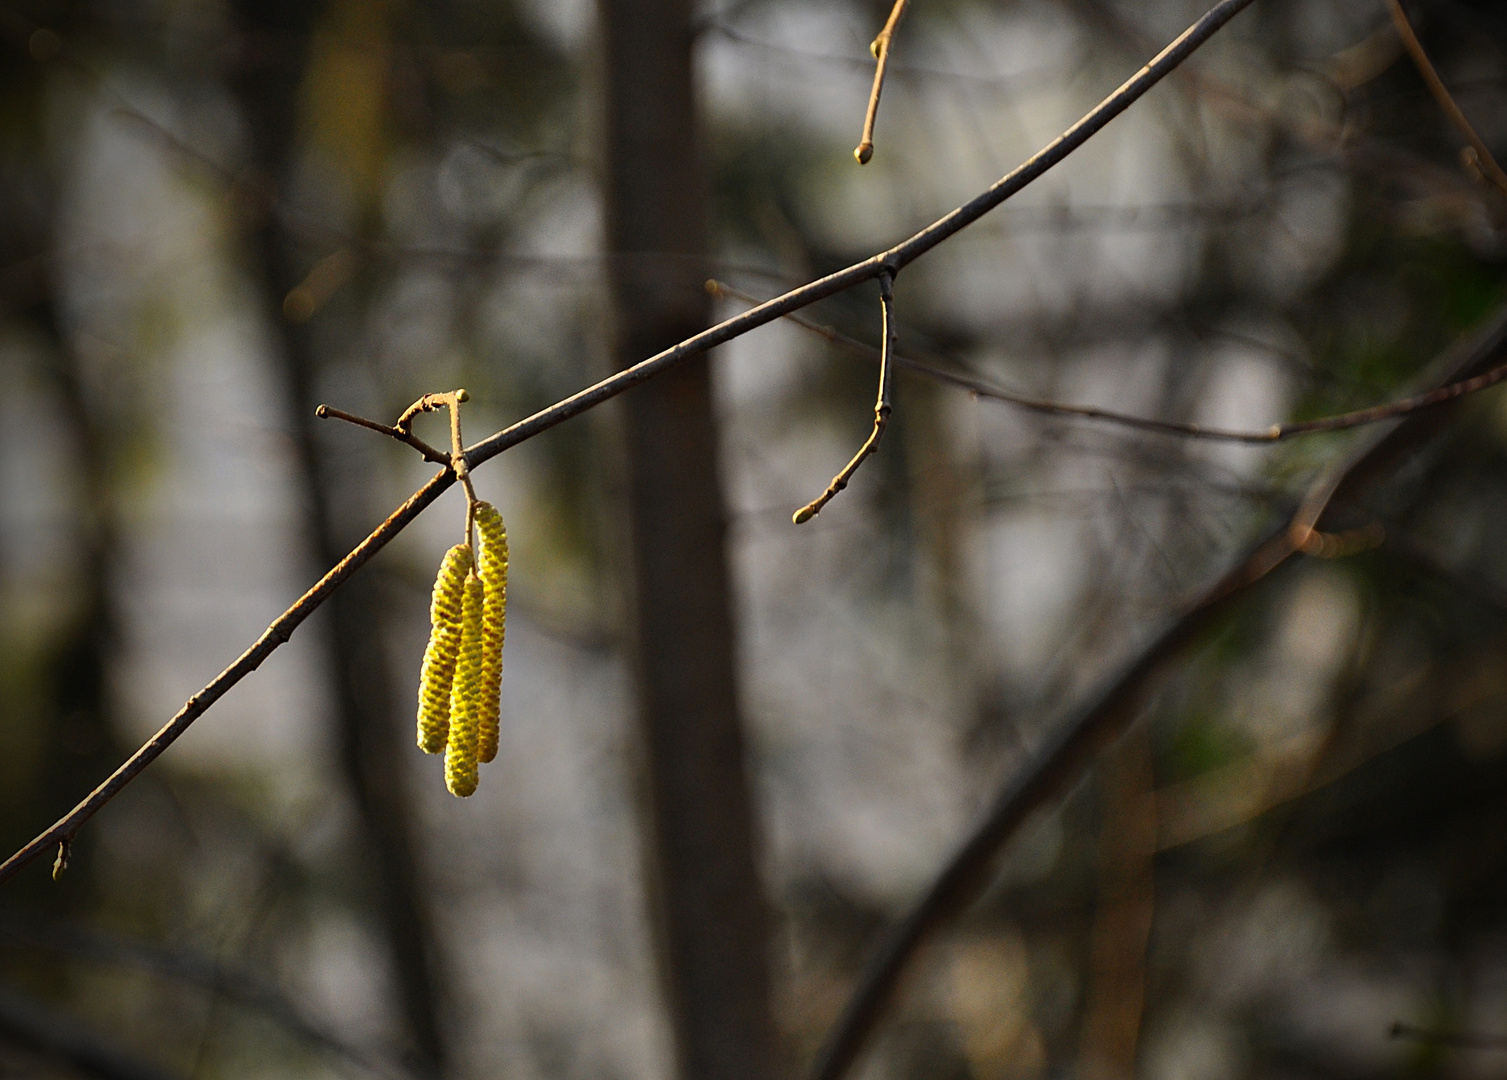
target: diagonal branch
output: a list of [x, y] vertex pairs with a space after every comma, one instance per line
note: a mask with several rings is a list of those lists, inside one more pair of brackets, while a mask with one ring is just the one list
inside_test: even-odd
[[1469, 145], [1462, 155], [1468, 169], [1479, 177], [1486, 179], [1503, 194], [1507, 196], [1507, 176], [1446, 87], [1419, 40], [1399, 0], [1385, 0], [1397, 31], [1427, 86], [1441, 108]]
[[[856, 1061], [922, 943], [977, 896], [998, 853], [1031, 815], [1045, 806], [1083, 774], [1097, 752], [1110, 742], [1136, 715], [1160, 676], [1215, 618], [1296, 553], [1321, 545], [1317, 527], [1326, 510], [1335, 500], [1351, 500], [1368, 483], [1436, 429], [1433, 416], [1413, 416], [1368, 439], [1359, 449], [1321, 473], [1292, 517], [1269, 533], [1179, 614], [1077, 714], [1062, 723], [1019, 771], [1006, 778], [990, 807], [912, 909], [881, 941], [818, 1057], [812, 1080], [839, 1080]], [[1454, 349], [1435, 364], [1426, 383], [1448, 383], [1486, 371], [1507, 349], [1507, 309], [1498, 310], [1491, 327], [1460, 355]]]
[[[1144, 67], [1054, 141], [981, 194], [889, 250], [793, 290], [697, 334], [564, 399], [471, 446], [462, 457], [471, 469], [512, 447], [585, 412], [693, 357], [797, 310], [883, 274], [891, 275], [964, 229], [1061, 162], [1183, 62], [1253, 0], [1221, 0]], [[208, 684], [106, 780], [64, 816], [0, 865], [0, 884], [54, 845], [65, 847], [85, 823], [170, 746], [210, 706], [257, 667], [346, 579], [351, 576], [458, 479], [453, 467], [446, 467], [416, 492], [280, 617], [229, 667]]]
[[881, 31], [871, 44], [870, 49], [877, 62], [860, 143], [854, 151], [854, 157], [860, 165], [866, 164], [873, 155], [873, 133], [880, 98], [887, 73], [894, 32], [908, 5], [909, 0], [895, 0], [892, 10]]

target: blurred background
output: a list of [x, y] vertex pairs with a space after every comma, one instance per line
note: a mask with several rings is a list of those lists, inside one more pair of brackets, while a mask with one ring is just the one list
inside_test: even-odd
[[[919, 896], [994, 791], [1090, 692], [1299, 499], [1310, 476], [1365, 435], [1343, 432], [1264, 448], [1213, 444], [1037, 416], [901, 373], [883, 448], [815, 522], [791, 525], [869, 431], [874, 367], [785, 322], [493, 459], [475, 477], [509, 522], [513, 556], [500, 755], [464, 802], [412, 743], [412, 708], [433, 573], [464, 512], [453, 489], [81, 833], [60, 882], [39, 862], [0, 889], [0, 1075], [770, 1079], [807, 1070], [880, 934]], [[1060, 132], [1203, 11], [1193, 0], [916, 0], [900, 29], [869, 166], [853, 164], [885, 4], [826, 0], [317, 0], [5, 0], [0, 32], [0, 838], [10, 852], [66, 811], [434, 470], [404, 446], [312, 414], [319, 401], [389, 422], [421, 393], [467, 386], [466, 435], [475, 440], [746, 304], [702, 290], [712, 276], [760, 300], [892, 244], [979, 191]], [[1388, 542], [1348, 558], [1291, 563], [1205, 633], [1094, 771], [1010, 844], [983, 894], [924, 951], [855, 1074], [876, 1079], [1498, 1076], [1507, 1066], [1507, 410], [1490, 391], [1454, 407], [1440, 433], [1372, 482], [1355, 524], [1381, 523]], [[909, 268], [895, 284], [902, 352], [1040, 396], [1207, 424], [1256, 428], [1395, 398], [1448, 345], [1507, 316], [1507, 198], [1473, 175], [1379, 0], [1258, 0], [1182, 69], [1024, 194]], [[1408, 8], [1444, 79], [1489, 146], [1507, 152], [1507, 15], [1487, 0], [1418, 0]], [[872, 284], [807, 312], [865, 343], [879, 341]], [[677, 678], [713, 701], [675, 714]]]

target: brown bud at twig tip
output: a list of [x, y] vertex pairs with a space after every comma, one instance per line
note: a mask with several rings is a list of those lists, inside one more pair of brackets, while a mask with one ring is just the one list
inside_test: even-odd
[[326, 418], [330, 415], [328, 406], [324, 404], [321, 404], [316, 407], [315, 414], [316, 417], [322, 419]]
[[796, 512], [792, 517], [793, 523], [797, 525], [803, 524], [812, 519], [816, 515], [817, 510], [811, 506], [807, 505]]
[[715, 297], [721, 297], [723, 294], [723, 286], [715, 279], [708, 279], [704, 284], [704, 288], [707, 293]]
[[854, 151], [854, 156], [857, 162], [861, 165], [865, 164], [872, 158], [873, 150], [873, 143], [866, 141], [857, 146]]
[[463, 403], [468, 401], [470, 396], [467, 390], [463, 388], [455, 390], [455, 398], [457, 402]]

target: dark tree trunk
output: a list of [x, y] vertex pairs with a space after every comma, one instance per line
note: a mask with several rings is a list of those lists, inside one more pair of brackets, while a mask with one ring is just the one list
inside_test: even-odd
[[[662, 980], [674, 1030], [680, 1075], [688, 1080], [766, 1080], [777, 1073], [768, 963], [767, 912], [756, 868], [755, 830], [740, 733], [723, 507], [718, 472], [718, 440], [707, 361], [700, 357], [628, 394], [623, 406], [631, 546], [631, 595], [638, 716], [646, 749], [650, 885]], [[693, 87], [691, 6], [688, 1], [600, 0], [606, 55], [607, 213], [617, 366], [627, 366], [704, 328], [709, 311], [703, 289], [706, 203]]]
[[[439, 1077], [446, 1070], [432, 925], [425, 905], [409, 827], [412, 818], [405, 790], [401, 755], [411, 749], [383, 649], [380, 584], [365, 575], [348, 581], [329, 601], [328, 661], [335, 680], [336, 717], [343, 770], [357, 804], [372, 887], [371, 903], [387, 942], [417, 1072]], [[249, 239], [252, 258], [261, 275], [295, 457], [306, 531], [320, 569], [329, 568], [343, 555], [349, 527], [336, 522], [335, 505], [347, 509], [363, 500], [349, 494], [363, 479], [341, 472], [319, 453], [314, 429], [319, 358], [306, 326], [293, 324], [283, 315], [282, 300], [301, 280], [293, 246], [280, 230], [277, 213], [269, 208]], [[296, 155], [296, 108], [318, 7], [298, 0], [243, 1], [237, 6], [243, 33], [242, 63], [234, 89], [248, 122], [255, 163], [273, 185], [288, 178]]]

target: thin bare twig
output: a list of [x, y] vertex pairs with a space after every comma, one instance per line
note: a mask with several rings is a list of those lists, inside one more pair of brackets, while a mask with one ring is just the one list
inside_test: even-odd
[[879, 352], [879, 383], [871, 433], [851, 460], [834, 478], [822, 494], [793, 514], [792, 521], [798, 525], [809, 521], [833, 498], [843, 490], [866, 458], [876, 451], [885, 430], [892, 409], [891, 392], [893, 377], [893, 360], [896, 348], [896, 329], [893, 311], [893, 280], [888, 274], [882, 274], [879, 279], [882, 320], [882, 347]]
[[860, 165], [866, 164], [873, 155], [873, 133], [880, 99], [887, 72], [894, 32], [908, 5], [909, 0], [895, 0], [892, 10], [881, 31], [871, 44], [870, 50], [877, 62], [860, 143], [854, 151], [854, 157]]
[[1385, 0], [1399, 35], [1430, 91], [1448, 118], [1469, 144], [1462, 157], [1467, 169], [1478, 177], [1487, 180], [1503, 194], [1507, 196], [1507, 176], [1446, 87], [1420, 42], [1404, 9], [1399, 0]]
[[[1478, 376], [1399, 401], [1314, 419], [1273, 425], [1258, 430], [1234, 430], [1209, 427], [1193, 423], [1138, 417], [1094, 406], [1077, 405], [1038, 398], [1001, 388], [972, 373], [960, 373], [895, 353], [894, 365], [931, 380], [964, 389], [978, 396], [1039, 413], [1098, 421], [1174, 437], [1254, 444], [1270, 444], [1305, 435], [1344, 430], [1398, 418], [1438, 406], [1507, 381], [1507, 363]], [[793, 312], [784, 318], [850, 353], [869, 359], [880, 359], [882, 350]], [[714, 279], [706, 284], [711, 294], [757, 305], [757, 298]], [[941, 363], [957, 363], [938, 357]]]
[[[1354, 452], [1322, 473], [1292, 516], [1248, 550], [1247, 554], [1188, 605], [1075, 715], [1062, 723], [1020, 770], [1005, 779], [992, 804], [907, 915], [884, 936], [818, 1057], [812, 1080], [839, 1080], [852, 1066], [871, 1035], [921, 944], [978, 894], [998, 853], [1032, 814], [1049, 803], [1087, 768], [1096, 754], [1132, 720], [1162, 671], [1222, 612], [1293, 555], [1315, 545], [1325, 536], [1316, 529], [1326, 509], [1336, 500], [1353, 500], [1362, 487], [1433, 430], [1427, 415], [1404, 417], [1392, 430], [1374, 435]], [[1498, 310], [1491, 327], [1462, 350], [1452, 350], [1432, 366], [1424, 384], [1456, 381], [1486, 369], [1507, 350], [1507, 306]]]
[[[887, 272], [890, 276], [988, 213], [1066, 158], [1183, 62], [1253, 0], [1221, 0], [1144, 67], [1054, 141], [981, 194], [889, 250], [800, 287], [712, 327], [545, 408], [470, 447], [462, 457], [471, 469], [512, 447], [585, 412], [693, 357], [797, 310]], [[71, 840], [85, 823], [159, 756], [220, 697], [259, 666], [330, 595], [457, 480], [451, 464], [426, 483], [283, 614], [235, 662], [190, 699], [173, 718], [79, 804], [0, 865], [0, 884], [54, 845]]]
[[315, 416], [321, 418], [334, 418], [381, 433], [406, 444], [418, 451], [424, 459], [439, 464], [449, 464], [451, 459], [449, 455], [440, 451], [408, 431], [391, 426], [356, 415], [325, 404], [316, 407]]

